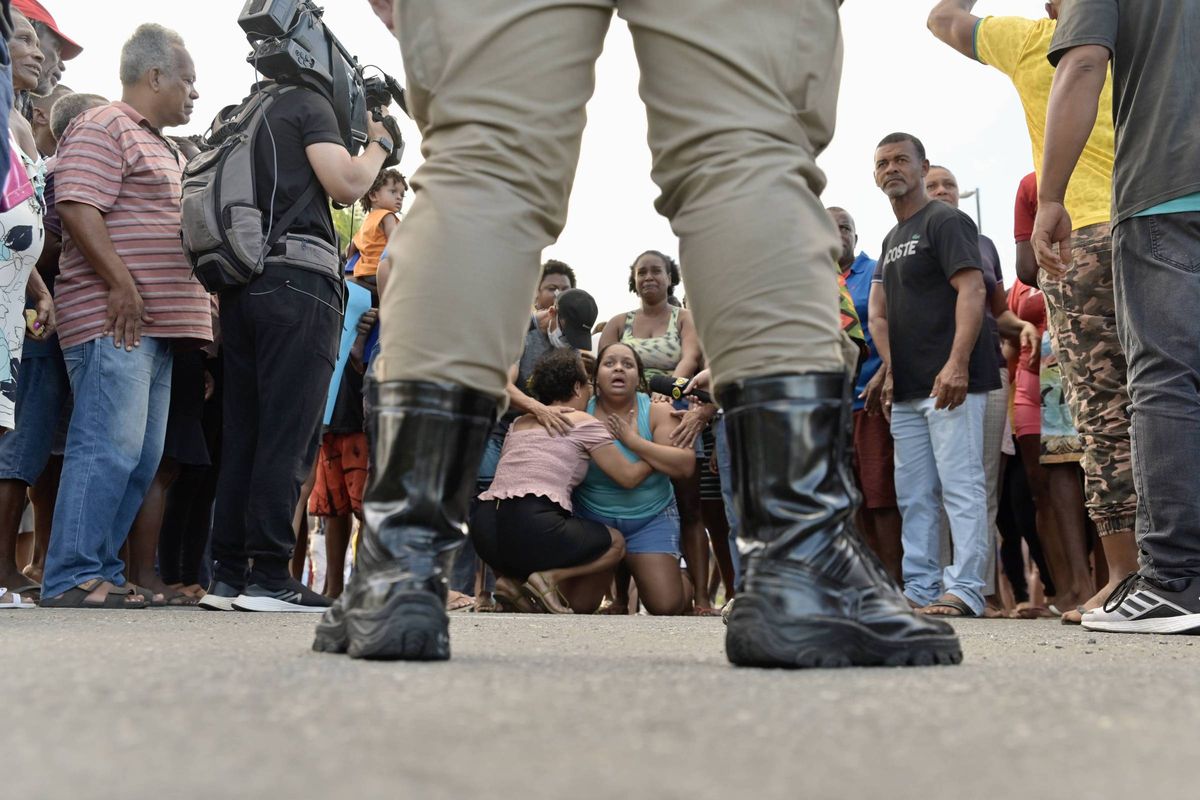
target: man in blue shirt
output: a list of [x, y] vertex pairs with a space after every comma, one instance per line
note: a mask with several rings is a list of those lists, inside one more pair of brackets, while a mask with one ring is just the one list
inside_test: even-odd
[[894, 479], [894, 452], [889, 420], [876, 410], [869, 413], [865, 408], [866, 387], [879, 371], [882, 361], [869, 332], [868, 299], [877, 261], [862, 252], [855, 254], [858, 238], [854, 220], [845, 209], [830, 206], [827, 210], [839, 231], [842, 247], [839, 264], [843, 279], [852, 298], [866, 337], [868, 356], [862, 363], [856, 384], [853, 409], [854, 429], [854, 474], [864, 500], [857, 521], [864, 538], [896, 581], [901, 581], [901, 517], [898, 509]]

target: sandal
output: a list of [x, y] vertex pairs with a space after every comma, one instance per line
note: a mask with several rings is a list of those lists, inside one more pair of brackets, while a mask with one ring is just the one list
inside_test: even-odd
[[507, 578], [498, 578], [493, 593], [498, 611], [506, 613], [544, 613], [540, 606], [536, 604], [522, 593], [520, 586]]
[[31, 592], [40, 592], [40, 587], [35, 584], [30, 584], [10, 590], [6, 587], [0, 586], [0, 599], [7, 596], [11, 599], [7, 602], [0, 602], [0, 610], [30, 609], [38, 607], [35, 598], [30, 597]]
[[543, 607], [548, 613], [563, 614], [570, 614], [574, 613], [566, 599], [556, 585], [549, 585], [542, 573], [532, 573], [522, 587], [528, 597]]
[[[125, 588], [130, 588], [134, 594], [138, 594], [144, 597], [149, 607], [156, 608], [167, 607], [169, 604], [168, 596], [160, 592], [154, 592], [147, 588], [140, 586], [129, 581], [126, 581]], [[154, 597], [161, 597], [161, 600], [155, 600]], [[171, 595], [172, 599], [175, 596]]]
[[694, 606], [689, 616], [704, 617], [717, 617], [722, 615], [721, 609], [710, 607]]
[[109, 584], [114, 587], [105, 593], [103, 601], [98, 602], [88, 600], [91, 594], [100, 586], [106, 582], [102, 579], [95, 578], [68, 590], [59, 596], [50, 598], [43, 597], [38, 605], [43, 608], [96, 609], [145, 609], [148, 605], [144, 594], [139, 601], [133, 589], [128, 586], [119, 587]]
[[946, 595], [920, 611], [927, 614], [929, 609], [944, 608], [952, 611], [955, 613], [935, 614], [929, 616], [953, 617], [964, 618], [973, 618], [978, 615], [962, 600], [952, 595]]
[[474, 598], [459, 592], [453, 592], [450, 594], [458, 596], [449, 597], [446, 606], [446, 611], [451, 612], [463, 612], [472, 610], [475, 602]]

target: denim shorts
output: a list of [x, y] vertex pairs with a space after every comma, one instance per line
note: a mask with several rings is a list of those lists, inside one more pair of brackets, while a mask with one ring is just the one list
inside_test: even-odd
[[19, 367], [15, 406], [16, 416], [14, 429], [0, 438], [0, 479], [9, 480], [15, 479], [31, 485], [37, 481], [48, 462], [65, 403], [69, 395], [69, 385], [62, 355], [23, 359]]
[[680, 554], [680, 526], [679, 515], [676, 503], [672, 498], [671, 504], [654, 516], [638, 518], [614, 518], [594, 514], [577, 504], [574, 513], [581, 518], [595, 521], [620, 532], [626, 540], [626, 554], [667, 554], [678, 558]]

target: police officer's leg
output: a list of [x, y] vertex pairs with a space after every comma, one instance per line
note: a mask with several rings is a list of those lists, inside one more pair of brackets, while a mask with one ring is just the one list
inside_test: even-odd
[[396, 0], [396, 23], [406, 67], [410, 107], [420, 128], [425, 161], [412, 180], [416, 193], [412, 210], [388, 243], [390, 273], [381, 308], [382, 348], [376, 367], [379, 381], [374, 399], [374, 474], [364, 502], [365, 533], [352, 585], [318, 630], [316, 649], [345, 650], [357, 658], [448, 659], [449, 655], [444, 601], [446, 560], [462, 540], [477, 468], [506, 383], [507, 367], [517, 359], [536, 284], [541, 250], [555, 240], [563, 225], [584, 122], [584, 107], [594, 88], [594, 66], [611, 18], [612, 4], [603, 0], [479, 0], [467, 3], [432, 0]]
[[952, 662], [962, 657], [950, 627], [917, 617], [851, 528], [857, 497], [845, 458], [850, 438], [849, 382], [839, 342], [835, 232], [817, 196], [825, 181], [814, 160], [832, 136], [841, 62], [840, 25], [835, 0], [691, 0], [685, 4], [621, 0], [618, 12], [629, 21], [642, 73], [641, 93], [647, 105], [655, 179], [662, 191], [657, 205], [681, 239], [681, 261], [700, 333], [726, 413], [745, 562], [745, 593], [739, 595], [729, 623], [727, 649], [732, 662], [747, 665], [788, 666]]

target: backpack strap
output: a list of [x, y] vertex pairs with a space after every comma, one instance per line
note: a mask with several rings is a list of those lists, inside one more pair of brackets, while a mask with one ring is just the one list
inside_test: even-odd
[[[264, 244], [264, 256], [268, 254], [283, 236], [287, 234], [291, 226], [309, 203], [314, 199], [322, 187], [315, 175], [303, 193], [299, 196], [275, 225], [270, 236]], [[337, 247], [336, 241], [332, 243]]]

